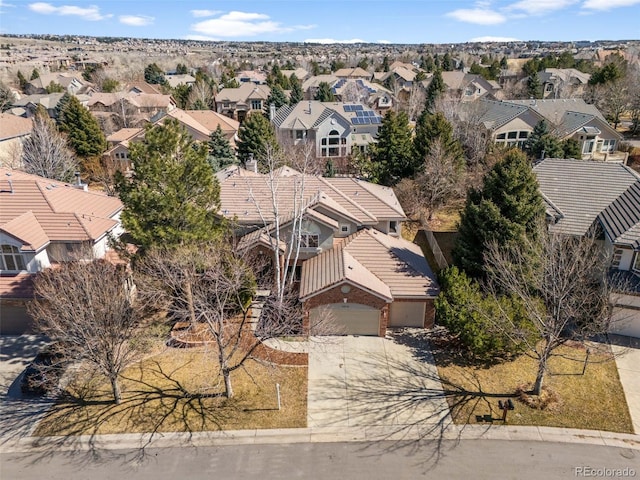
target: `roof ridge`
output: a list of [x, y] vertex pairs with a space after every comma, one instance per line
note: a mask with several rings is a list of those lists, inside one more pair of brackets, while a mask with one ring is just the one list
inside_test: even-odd
[[375, 216], [369, 212], [363, 207], [356, 202], [351, 199], [338, 188], [332, 185], [323, 177], [318, 177], [319, 180], [345, 199], [351, 204], [355, 207], [359, 209], [360, 211], [374, 220], [378, 220], [376, 216]]

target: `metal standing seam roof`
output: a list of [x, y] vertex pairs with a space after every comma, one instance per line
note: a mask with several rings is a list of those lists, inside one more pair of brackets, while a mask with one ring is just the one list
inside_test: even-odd
[[632, 185], [640, 178], [630, 169], [622, 164], [567, 159], [545, 159], [537, 164], [534, 168], [541, 191], [563, 215], [551, 229], [556, 232], [575, 235], [584, 235], [591, 226], [598, 215], [620, 197]]
[[607, 233], [614, 243], [630, 245], [634, 249], [640, 249], [640, 178], [635, 182], [613, 202], [598, 215], [598, 219]]

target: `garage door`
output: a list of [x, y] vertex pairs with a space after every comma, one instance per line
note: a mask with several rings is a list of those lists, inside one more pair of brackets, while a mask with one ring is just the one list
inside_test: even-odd
[[620, 309], [614, 312], [613, 320], [610, 331], [612, 333], [640, 338], [640, 310], [630, 309]]
[[329, 317], [336, 330], [331, 332], [338, 335], [364, 335], [379, 336], [379, 322], [380, 310], [365, 305], [349, 303], [342, 303], [328, 305], [311, 309], [310, 313], [312, 324], [317, 322], [317, 316], [322, 315]]
[[390, 307], [390, 316], [389, 327], [424, 327], [425, 307], [425, 302], [404, 302], [394, 301]]

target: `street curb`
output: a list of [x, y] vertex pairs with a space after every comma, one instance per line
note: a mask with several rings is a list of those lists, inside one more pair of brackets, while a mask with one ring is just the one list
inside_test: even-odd
[[278, 444], [393, 441], [483, 440], [528, 441], [585, 444], [640, 450], [640, 435], [627, 434], [589, 430], [529, 426], [502, 426], [452, 425], [443, 430], [437, 425], [424, 424], [403, 426], [319, 427], [292, 429], [280, 429], [192, 432], [174, 432], [164, 433], [87, 435], [70, 437], [37, 437], [5, 438], [0, 441], [0, 453], [31, 453], [59, 451], [118, 450], [126, 449], [204, 447], [234, 445], [257, 445]]

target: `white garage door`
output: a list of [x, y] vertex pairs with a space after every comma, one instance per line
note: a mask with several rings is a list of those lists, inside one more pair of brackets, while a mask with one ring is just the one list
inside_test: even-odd
[[394, 301], [390, 307], [390, 316], [389, 327], [424, 327], [425, 307], [425, 302], [408, 302]]
[[310, 314], [312, 323], [317, 323], [317, 315], [324, 315], [328, 317], [335, 328], [332, 333], [339, 335], [364, 335], [379, 336], [379, 322], [380, 310], [365, 305], [349, 303], [341, 303], [323, 306], [311, 309]]
[[614, 314], [610, 332], [616, 334], [640, 338], [640, 310], [630, 309], [618, 309]]

